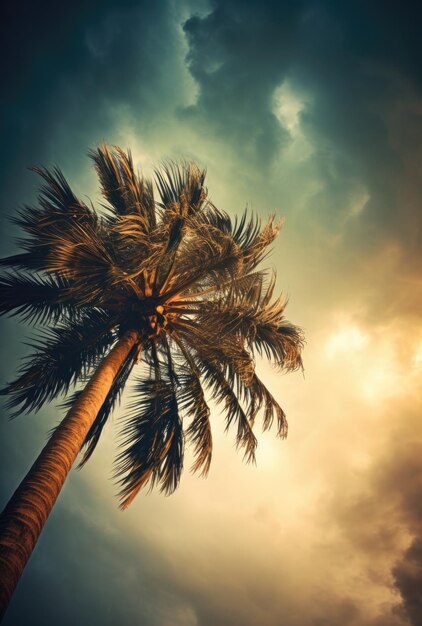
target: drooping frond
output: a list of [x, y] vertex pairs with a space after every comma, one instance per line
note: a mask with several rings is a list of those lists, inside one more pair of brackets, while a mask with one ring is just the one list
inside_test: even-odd
[[191, 470], [194, 472], [198, 472], [202, 477], [208, 474], [212, 458], [212, 433], [210, 419], [210, 409], [206, 401], [204, 392], [202, 388], [199, 375], [193, 369], [189, 374], [182, 378], [181, 384], [180, 401], [181, 408], [191, 420], [186, 432], [187, 436], [194, 447], [195, 460]]
[[274, 397], [255, 373], [248, 391], [251, 393], [251, 418], [254, 422], [257, 413], [262, 409], [263, 411], [263, 431], [270, 430], [275, 417], [277, 425], [277, 435], [283, 439], [287, 437], [288, 425], [284, 411]]
[[224, 372], [228, 371], [241, 380], [245, 385], [249, 385], [255, 369], [254, 362], [251, 356], [245, 348], [242, 341], [237, 337], [224, 334], [219, 334], [215, 326], [206, 326], [191, 320], [185, 320], [179, 319], [171, 323], [171, 328], [174, 328], [184, 341], [194, 349], [197, 356], [210, 362], [217, 363], [223, 368]]
[[21, 407], [16, 412], [35, 410], [39, 410], [44, 403], [53, 399], [62, 392], [67, 392], [70, 386], [76, 383], [78, 379], [85, 378], [90, 369], [97, 364], [99, 360], [113, 343], [115, 336], [111, 329], [113, 323], [108, 314], [95, 310], [86, 313], [76, 321], [67, 320], [60, 325], [50, 329], [46, 329], [32, 345], [36, 348], [36, 352], [28, 356], [18, 378], [1, 390], [1, 394], [9, 395], [8, 406], [13, 407]]
[[226, 429], [230, 428], [232, 424], [237, 424], [236, 446], [244, 448], [244, 457], [247, 462], [255, 462], [255, 452], [257, 445], [257, 440], [254, 434], [248, 417], [232, 387], [227, 381], [221, 368], [216, 364], [206, 360], [202, 360], [200, 364], [202, 375], [211, 393], [212, 399], [223, 404], [226, 414]]
[[249, 286], [242, 290], [230, 286], [222, 296], [204, 303], [198, 312], [198, 321], [205, 326], [214, 328], [220, 336], [243, 337], [248, 347], [271, 360], [279, 367], [287, 371], [291, 371], [302, 367], [301, 353], [303, 346], [303, 334], [297, 327], [284, 320], [284, 310], [287, 302], [282, 298], [273, 299], [273, 292], [275, 283], [273, 279], [266, 288], [261, 277], [252, 282]]
[[58, 322], [61, 317], [70, 315], [74, 313], [75, 307], [69, 292], [69, 283], [64, 279], [57, 276], [49, 276], [45, 277], [37, 275], [28, 276], [17, 273], [0, 276], [0, 314], [21, 315], [24, 322], [37, 323], [45, 323]]
[[[223, 403], [226, 413], [226, 424], [228, 429], [235, 422], [237, 426], [237, 434], [236, 441], [237, 447], [245, 447], [245, 457], [247, 461], [255, 461], [256, 438], [252, 431], [251, 422], [240, 402], [238, 396], [244, 389], [250, 386], [254, 376], [254, 364], [249, 355], [235, 338], [229, 341], [224, 337], [214, 334], [216, 329], [202, 325], [196, 325], [192, 322], [188, 323], [179, 321], [174, 325], [181, 340], [193, 348], [195, 355], [195, 361], [198, 365], [201, 375], [211, 392], [211, 397], [218, 402]], [[251, 397], [249, 392], [245, 397]]]
[[204, 477], [208, 475], [212, 457], [212, 433], [210, 419], [210, 410], [205, 398], [200, 377], [200, 371], [192, 355], [188, 349], [177, 335], [173, 335], [172, 339], [174, 340], [185, 361], [182, 371], [179, 377], [179, 405], [186, 418], [192, 420], [185, 432], [189, 440], [194, 446], [195, 461], [192, 467], [192, 472], [199, 472]]
[[121, 486], [121, 508], [126, 508], [143, 486], [149, 482], [151, 487], [158, 483], [161, 490], [168, 494], [172, 493], [178, 485], [183, 466], [183, 457], [184, 443], [182, 425], [175, 390], [167, 376], [159, 379], [151, 378], [138, 381], [135, 390], [136, 400], [132, 403], [128, 419], [123, 429], [123, 450], [118, 457], [116, 474]]
[[45, 183], [41, 188], [38, 207], [26, 206], [11, 220], [16, 224], [26, 233], [26, 237], [19, 240], [19, 244], [26, 252], [11, 256], [1, 260], [0, 264], [4, 266], [40, 271], [46, 270], [46, 262], [52, 251], [56, 237], [64, 237], [66, 233], [74, 224], [95, 227], [98, 222], [98, 216], [81, 201], [73, 193], [59, 168], [54, 168], [50, 171], [44, 168], [35, 167], [32, 169], [43, 178]]
[[294, 371], [303, 367], [301, 354], [304, 342], [303, 334], [299, 328], [289, 322], [286, 321], [275, 327], [270, 324], [257, 324], [255, 335], [252, 340], [252, 343], [257, 349], [260, 354], [265, 354], [268, 358], [273, 359], [277, 366], [287, 371]]

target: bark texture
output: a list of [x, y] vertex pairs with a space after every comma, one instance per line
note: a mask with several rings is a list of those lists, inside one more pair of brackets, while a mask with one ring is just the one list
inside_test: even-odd
[[115, 377], [130, 351], [139, 339], [139, 333], [135, 331], [127, 331], [98, 367], [79, 398], [54, 432], [32, 467], [8, 503], [0, 517], [0, 621], [2, 620], [10, 599], [36, 543], [43, 527], [92, 424], [107, 395]]

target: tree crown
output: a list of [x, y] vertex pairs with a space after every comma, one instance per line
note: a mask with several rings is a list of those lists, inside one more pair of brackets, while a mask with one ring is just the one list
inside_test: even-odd
[[[302, 367], [303, 331], [284, 319], [285, 299], [273, 297], [275, 279], [259, 266], [280, 229], [273, 216], [263, 227], [257, 218], [246, 213], [233, 221], [227, 213], [216, 208], [208, 198], [204, 170], [191, 163], [167, 163], [155, 171], [155, 186], [136, 172], [130, 152], [102, 146], [91, 152], [105, 204], [99, 213], [76, 197], [59, 168], [33, 168], [43, 179], [37, 206], [25, 206], [13, 220], [26, 234], [19, 242], [22, 252], [1, 260], [3, 271], [0, 281], [0, 313], [17, 315], [42, 327], [33, 345], [35, 352], [25, 361], [17, 378], [2, 390], [16, 412], [35, 410], [85, 379], [127, 329], [137, 329], [140, 337], [117, 376], [85, 440], [82, 466], [89, 459], [137, 361], [141, 360], [141, 374], [134, 384], [134, 396], [122, 429], [122, 447], [116, 463], [116, 476], [120, 483], [122, 506], [127, 506], [145, 484], [158, 485], [169, 494], [179, 485], [186, 439], [193, 444], [195, 456], [193, 470], [207, 475], [211, 461], [212, 439], [208, 398], [222, 404], [228, 427], [236, 425], [236, 446], [243, 448], [246, 460], [253, 462], [257, 441], [252, 429], [258, 412], [263, 412], [263, 429], [269, 429], [275, 419], [279, 437], [287, 435], [287, 423], [283, 410], [255, 372], [255, 357], [262, 354], [281, 370], [291, 371]], [[80, 390], [65, 401], [71, 404]]]

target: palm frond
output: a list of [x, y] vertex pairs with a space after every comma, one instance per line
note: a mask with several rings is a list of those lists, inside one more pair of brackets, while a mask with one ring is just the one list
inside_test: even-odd
[[126, 152], [117, 147], [112, 149], [105, 145], [101, 145], [96, 150], [92, 150], [89, 154], [93, 161], [100, 181], [103, 196], [108, 203], [108, 207], [114, 214], [119, 216], [135, 214], [142, 220], [144, 233], [156, 226], [155, 205], [152, 183], [140, 177], [135, 171], [131, 151]]
[[186, 416], [192, 420], [186, 431], [186, 435], [194, 447], [194, 453], [195, 459], [192, 468], [192, 472], [199, 472], [204, 477], [208, 475], [212, 457], [212, 433], [210, 419], [210, 410], [206, 401], [200, 378], [200, 372], [195, 362], [194, 358], [178, 336], [176, 335], [172, 337], [181, 352], [184, 360], [184, 365], [179, 376], [178, 394], [179, 406]]
[[6, 314], [22, 316], [23, 321], [30, 323], [56, 323], [64, 316], [70, 317], [76, 309], [69, 294], [69, 284], [65, 279], [55, 276], [44, 277], [37, 275], [27, 276], [17, 273], [0, 276], [0, 315]]
[[13, 268], [17, 270], [21, 270], [38, 271], [44, 269], [44, 263], [48, 250], [46, 247], [39, 246], [38, 249], [34, 249], [28, 252], [8, 256], [0, 259], [0, 267], [6, 267]]
[[230, 237], [216, 228], [202, 225], [195, 233], [194, 237], [187, 239], [179, 249], [179, 254], [174, 265], [174, 276], [171, 287], [168, 292], [169, 296], [193, 287], [204, 288], [211, 286], [218, 288], [223, 284], [236, 278], [242, 274], [242, 257], [240, 249]]
[[[96, 219], [95, 215], [73, 192], [59, 167], [55, 167], [48, 169], [43, 167], [35, 166], [30, 169], [43, 178], [46, 184], [41, 187], [41, 192], [39, 196], [39, 203], [46, 214], [54, 213], [52, 214], [60, 213], [71, 216], [74, 219], [78, 218], [90, 222]], [[31, 234], [32, 232], [31, 222], [26, 221], [24, 216], [21, 223], [19, 219], [15, 221]]]
[[174, 387], [166, 377], [161, 379], [150, 378], [138, 381], [135, 390], [136, 400], [132, 404], [129, 417], [123, 429], [123, 450], [118, 457], [116, 475], [121, 486], [121, 508], [126, 508], [143, 486], [149, 482], [152, 489], [155, 484], [160, 484], [160, 489], [168, 494], [173, 492], [178, 485], [183, 465], [183, 450], [184, 446], [182, 425]]
[[98, 224], [98, 215], [75, 196], [59, 168], [55, 167], [50, 170], [40, 167], [34, 167], [33, 170], [43, 178], [46, 184], [41, 187], [38, 207], [25, 206], [10, 220], [24, 230], [28, 237], [18, 240], [20, 247], [26, 251], [22, 254], [14, 255], [0, 261], [0, 265], [40, 271], [45, 270], [45, 261], [51, 251], [52, 241], [57, 236], [63, 237], [69, 228], [75, 224], [94, 227]]
[[198, 310], [197, 322], [203, 326], [214, 328], [219, 336], [243, 337], [250, 349], [274, 361], [277, 366], [287, 371], [291, 371], [302, 367], [301, 353], [304, 341], [302, 331], [284, 319], [284, 310], [287, 302], [281, 297], [273, 299], [275, 280], [271, 280], [266, 287], [259, 273], [257, 278], [241, 289], [234, 283], [220, 297], [204, 302]]
[[53, 235], [62, 232], [70, 225], [75, 223], [83, 225], [88, 224], [95, 226], [98, 221], [98, 215], [74, 194], [60, 169], [55, 167], [50, 170], [42, 167], [33, 167], [32, 170], [43, 178], [46, 184], [41, 187], [41, 191], [38, 197], [39, 207], [26, 206], [11, 220], [29, 235], [29, 241], [22, 240], [23, 246], [31, 249], [42, 244], [47, 244]]
[[201, 373], [211, 393], [212, 399], [218, 402], [224, 404], [226, 415], [226, 431], [235, 422], [237, 426], [236, 446], [245, 448], [244, 455], [246, 462], [255, 462], [255, 452], [257, 445], [257, 440], [254, 434], [248, 417], [233, 389], [226, 379], [222, 370], [217, 364], [201, 359], [200, 364]]
[[217, 208], [213, 204], [209, 202], [206, 208], [198, 217], [202, 222], [213, 226], [232, 238], [235, 243], [243, 250], [249, 250], [251, 246], [257, 239], [260, 233], [261, 220], [255, 215], [248, 215], [248, 210], [246, 209], [240, 218], [236, 217], [232, 220], [228, 213]]
[[207, 195], [207, 191], [204, 185], [206, 170], [199, 168], [195, 163], [184, 162], [180, 164], [170, 161], [163, 163], [161, 168], [155, 170], [155, 178], [161, 201], [157, 204], [164, 210], [163, 215], [163, 219], [174, 221], [175, 218], [185, 218], [200, 211], [204, 204]]
[[145, 291], [142, 279], [145, 275], [153, 276], [159, 273], [164, 273], [171, 262], [171, 257], [168, 253], [169, 228], [161, 224], [147, 232], [143, 232], [143, 220], [136, 215], [127, 216], [118, 216], [111, 228], [111, 240], [114, 248], [115, 258], [119, 260], [119, 266], [123, 272], [123, 280], [135, 280], [141, 288], [141, 292]]
[[95, 365], [113, 343], [115, 336], [111, 329], [113, 323], [108, 314], [94, 309], [86, 313], [77, 321], [67, 320], [59, 326], [44, 330], [37, 340], [31, 344], [37, 351], [27, 357], [25, 365], [21, 369], [21, 373], [16, 380], [8, 384], [0, 391], [1, 395], [9, 395], [8, 406], [12, 408], [21, 406], [15, 413], [39, 410], [44, 403], [53, 399], [62, 392], [67, 392], [72, 384], [76, 383], [78, 379], [85, 378], [90, 369]]
[[99, 305], [106, 298], [121, 293], [132, 294], [132, 288], [123, 264], [117, 256], [113, 247], [100, 231], [87, 225], [83, 226], [76, 224], [61, 237], [56, 237], [52, 251], [46, 262], [46, 271], [62, 276], [71, 282], [72, 291], [76, 293], [80, 302]]
[[270, 217], [261, 231], [261, 220], [252, 214], [248, 216], [248, 210], [246, 209], [240, 218], [232, 219], [227, 213], [215, 207], [209, 202], [206, 209], [197, 217], [201, 222], [217, 228], [231, 238], [242, 251], [245, 268], [249, 271], [253, 270], [265, 257], [267, 248], [275, 239], [278, 235], [282, 226], [282, 222], [275, 223], [274, 215]]
[[266, 431], [270, 429], [273, 423], [275, 417], [277, 424], [277, 436], [283, 439], [287, 437], [288, 429], [288, 425], [285, 413], [274, 397], [255, 373], [251, 383], [246, 392], [250, 394], [251, 401], [250, 418], [253, 422], [258, 412], [263, 408], [263, 430]]
[[245, 348], [242, 338], [224, 331], [220, 332], [221, 327], [216, 325], [207, 325], [188, 319], [180, 318], [169, 323], [169, 328], [180, 336], [185, 344], [191, 347], [199, 358], [218, 364], [222, 367], [225, 374], [229, 374], [234, 385], [238, 378], [245, 386], [249, 385], [255, 370], [255, 364], [251, 355]]
[[275, 223], [275, 219], [272, 215], [262, 230], [253, 237], [248, 238], [247, 244], [242, 247], [244, 262], [249, 271], [255, 269], [263, 260], [269, 252], [268, 248], [275, 240], [281, 230], [282, 222]]
[[295, 371], [299, 369], [303, 369], [302, 354], [304, 343], [304, 339], [303, 332], [296, 326], [284, 320], [279, 326], [263, 323], [255, 325], [255, 332], [250, 341], [251, 348], [256, 348], [259, 354], [264, 355], [268, 358], [274, 361], [276, 366], [286, 371]]
[[192, 472], [198, 472], [202, 476], [207, 476], [211, 465], [213, 444], [210, 417], [210, 409], [206, 401], [199, 377], [195, 371], [191, 371], [191, 373], [182, 379], [181, 383], [180, 402], [181, 407], [191, 419], [191, 421], [186, 431], [187, 436], [194, 447], [194, 451], [195, 459], [192, 468]]

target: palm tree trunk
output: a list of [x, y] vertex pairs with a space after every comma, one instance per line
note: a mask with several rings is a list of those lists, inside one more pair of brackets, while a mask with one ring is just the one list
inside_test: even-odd
[[43, 527], [90, 428], [109, 391], [114, 379], [132, 348], [139, 340], [139, 333], [135, 331], [127, 331], [101, 363], [80, 396], [61, 423], [56, 429], [32, 467], [10, 500], [0, 517], [0, 621], [1, 621], [9, 601], [37, 541]]

